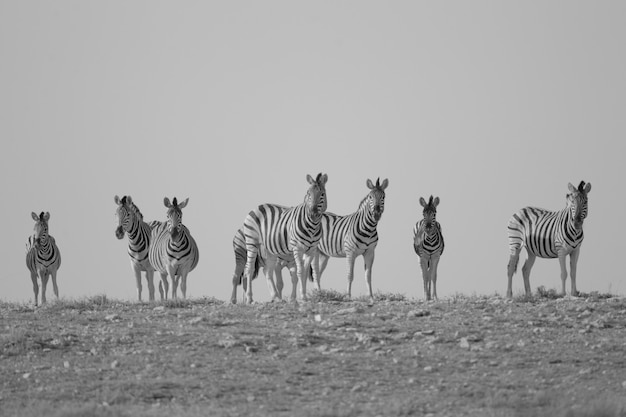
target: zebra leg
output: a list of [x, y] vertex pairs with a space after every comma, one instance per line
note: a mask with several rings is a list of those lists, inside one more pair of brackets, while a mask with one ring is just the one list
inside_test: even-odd
[[347, 288], [348, 298], [351, 298], [351, 288], [354, 276], [354, 265], [355, 261], [354, 254], [350, 252], [346, 252], [346, 256], [348, 263], [348, 275], [347, 279], [348, 281]]
[[559, 252], [558, 257], [560, 266], [561, 274], [560, 273], [562, 288], [561, 295], [565, 296], [566, 294], [566, 282], [567, 278], [566, 259], [567, 255]]
[[578, 292], [576, 286], [576, 280], [577, 264], [580, 252], [580, 246], [570, 254], [570, 268], [571, 290], [571, 296], [578, 296]]
[[46, 290], [48, 278], [48, 272], [46, 271], [47, 272], [40, 271], [39, 275], [41, 280], [41, 301], [42, 305], [46, 303]]
[[[235, 305], [237, 301], [237, 287], [244, 282], [243, 276], [245, 268], [245, 262], [236, 262], [236, 265], [232, 280], [232, 285], [233, 287], [230, 302]], [[244, 293], [246, 287], [244, 285]]]
[[56, 280], [56, 275], [57, 271], [56, 270], [52, 272], [51, 271], [51, 275], [53, 287], [53, 291], [57, 300], [58, 300], [59, 296], [58, 292], [58, 288]]
[[142, 297], [142, 289], [141, 274], [141, 270], [140, 270], [138, 265], [133, 265], [133, 269], [136, 281], [136, 284], [138, 301], [141, 301]]
[[526, 296], [530, 296], [532, 292], [529, 279], [531, 270], [533, 266], [536, 259], [536, 255], [535, 255], [528, 250], [527, 249], [528, 257], [522, 268], [522, 272], [524, 284], [525, 292]]
[[292, 285], [292, 291], [290, 299], [290, 301], [295, 302], [297, 299], [297, 292], [298, 282], [297, 269], [294, 263], [292, 265], [288, 267], [290, 273]]
[[296, 264], [297, 277], [300, 284], [300, 290], [301, 300], [306, 301], [307, 297], [306, 296], [306, 278], [307, 280], [306, 274], [304, 270], [304, 265], [303, 254], [297, 247], [293, 252], [295, 264]]
[[181, 290], [183, 299], [186, 299], [187, 279], [188, 271], [185, 271], [179, 276], [180, 280]]
[[282, 270], [283, 266], [280, 262], [277, 262], [275, 266], [274, 274], [276, 279], [276, 291], [277, 289], [278, 298], [282, 300], [282, 291], [284, 286], [282, 274]]
[[517, 269], [521, 247], [512, 247], [512, 251], [510, 257], [507, 269], [508, 284], [507, 287], [507, 297], [512, 299], [512, 279]]
[[429, 260], [427, 255], [420, 257], [420, 264], [421, 268], [424, 287], [424, 292], [426, 300], [429, 301], [431, 300], [431, 291], [430, 293], [431, 286], [429, 272]]
[[430, 280], [432, 294], [432, 298], [435, 300], [439, 300], [438, 299], [436, 288], [438, 261], [439, 262], [440, 258], [437, 256], [431, 260], [430, 270], [429, 268]]
[[246, 244], [247, 248], [247, 260], [245, 268], [246, 279], [247, 283], [246, 294], [246, 299], [247, 303], [253, 303], [252, 283], [252, 279], [254, 274], [255, 269], [255, 265], [256, 259], [258, 255], [258, 248], [254, 245], [250, 244]]
[[177, 293], [178, 281], [175, 272], [173, 268], [169, 267], [168, 270], [168, 275], [172, 283], [172, 294], [171, 298], [173, 299], [177, 299]]
[[312, 277], [311, 277], [315, 284], [318, 291], [321, 291], [321, 283], [320, 285], [321, 278], [320, 259], [320, 255], [319, 251], [316, 250], [312, 260]]
[[374, 250], [369, 250], [363, 254], [365, 266], [365, 277], [367, 289], [371, 302], [375, 301], [374, 300], [371, 283], [371, 278], [372, 270], [375, 254]]
[[31, 271], [31, 279], [33, 286], [34, 298], [35, 306], [38, 306], [39, 286], [38, 283], [38, 276], [36, 271]]
[[168, 298], [168, 296], [169, 286], [167, 273], [160, 273], [161, 279], [161, 280], [159, 284], [159, 290], [161, 298], [161, 301], [169, 299]]
[[274, 272], [277, 267], [278, 263], [277, 257], [273, 255], [267, 254], [266, 261], [264, 271], [269, 292], [270, 292], [271, 301], [273, 301], [280, 298], [276, 285], [274, 281]]
[[145, 271], [146, 278], [149, 292], [149, 301], [153, 302], [154, 300], [155, 302], [155, 289], [153, 279], [154, 273], [155, 272], [149, 269]]

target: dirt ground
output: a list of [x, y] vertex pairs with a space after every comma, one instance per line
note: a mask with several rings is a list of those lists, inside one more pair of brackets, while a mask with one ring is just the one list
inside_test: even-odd
[[309, 302], [233, 305], [210, 299], [150, 304], [112, 301], [103, 296], [83, 300], [53, 302], [42, 308], [0, 302], [0, 416], [237, 416], [241, 415], [286, 416], [626, 416], [626, 299], [593, 297], [570, 299], [541, 298], [508, 300], [498, 297], [457, 297], [430, 303], [379, 294], [374, 305], [364, 301], [344, 301], [320, 293]]

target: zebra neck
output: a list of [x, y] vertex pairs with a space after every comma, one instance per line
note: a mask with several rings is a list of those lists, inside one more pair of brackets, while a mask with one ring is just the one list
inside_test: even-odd
[[38, 250], [39, 255], [40, 254], [49, 254], [53, 252], [53, 246], [49, 237], [49, 236], [44, 237], [46, 238], [40, 238], [40, 242]]
[[358, 215], [359, 219], [358, 223], [360, 231], [369, 231], [371, 235], [375, 234], [378, 221], [374, 217], [370, 210], [368, 209], [367, 205], [363, 205], [363, 207], [359, 210]]
[[128, 229], [127, 233], [129, 238], [129, 243], [135, 244], [139, 243], [144, 240], [144, 236], [150, 237], [150, 228], [148, 224], [140, 220], [135, 216], [129, 231]]
[[571, 214], [571, 210], [567, 207], [563, 210], [565, 213], [565, 221], [563, 225], [564, 232], [570, 242], [577, 240], [582, 239], [583, 234], [582, 223], [579, 229], [574, 226], [575, 222], [574, 218]]

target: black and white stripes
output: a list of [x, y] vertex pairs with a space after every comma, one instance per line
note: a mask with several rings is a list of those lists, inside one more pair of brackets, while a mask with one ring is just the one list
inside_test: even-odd
[[341, 216], [327, 212], [322, 215], [322, 237], [318, 246], [319, 268], [319, 274], [314, 277], [319, 290], [320, 286], [321, 273], [325, 270], [330, 257], [346, 257], [348, 262], [348, 275], [347, 294], [351, 297], [351, 288], [354, 276], [354, 266], [356, 257], [363, 255], [365, 266], [365, 277], [369, 298], [373, 299], [371, 283], [371, 276], [375, 250], [378, 240], [377, 226], [384, 210], [385, 196], [385, 190], [389, 183], [388, 179], [383, 180], [382, 185], [379, 178], [374, 185], [368, 178], [366, 184], [370, 191], [361, 202], [356, 212], [345, 216]]
[[39, 293], [38, 276], [41, 281], [41, 303], [46, 304], [46, 288], [49, 277], [52, 276], [53, 290], [55, 295], [58, 299], [58, 288], [56, 280], [57, 272], [61, 265], [61, 255], [55, 241], [54, 237], [49, 234], [49, 229], [48, 222], [50, 218], [49, 212], [42, 212], [38, 215], [32, 211], [31, 216], [35, 222], [34, 229], [34, 234], [30, 236], [26, 245], [26, 265], [30, 272], [33, 288], [35, 305], [38, 305], [38, 291]]
[[155, 292], [153, 280], [154, 270], [149, 261], [149, 249], [152, 230], [161, 223], [159, 222], [152, 222], [149, 224], [144, 221], [142, 213], [132, 200], [131, 196], [124, 196], [120, 199], [117, 195], [113, 198], [117, 206], [116, 214], [118, 218], [118, 226], [115, 232], [117, 238], [122, 239], [127, 233], [129, 242], [128, 251], [132, 269], [133, 269], [136, 281], [138, 301], [142, 300], [142, 292], [141, 273], [145, 272], [148, 288], [150, 301], [154, 301], [155, 297]]
[[530, 295], [531, 291], [529, 280], [530, 272], [537, 257], [544, 258], [559, 258], [561, 272], [562, 294], [565, 294], [565, 285], [567, 277], [566, 258], [570, 254], [571, 295], [575, 296], [577, 292], [576, 285], [576, 271], [577, 263], [583, 238], [583, 223], [587, 215], [588, 207], [588, 194], [591, 189], [591, 184], [581, 181], [577, 189], [570, 182], [568, 186], [569, 192], [566, 197], [567, 201], [566, 207], [559, 211], [553, 211], [532, 207], [526, 207], [517, 212], [510, 218], [508, 228], [508, 235], [510, 251], [510, 259], [508, 265], [508, 277], [507, 296], [512, 298], [512, 277], [516, 271], [521, 249], [526, 246], [528, 257], [522, 269], [525, 291], [526, 295]]
[[172, 298], [177, 298], [177, 288], [180, 280], [182, 296], [186, 299], [186, 285], [187, 275], [198, 265], [199, 253], [197, 245], [186, 226], [182, 224], [182, 209], [186, 208], [189, 198], [179, 204], [175, 197], [171, 203], [166, 196], [163, 203], [168, 209], [166, 222], [160, 224], [153, 229], [149, 254], [149, 260], [153, 268], [160, 273], [166, 295], [168, 290], [166, 277], [169, 276], [172, 282]]
[[420, 203], [423, 208], [423, 218], [416, 223], [413, 229], [414, 243], [414, 249], [420, 260], [420, 263], [424, 285], [424, 292], [427, 300], [431, 300], [431, 292], [432, 298], [437, 299], [436, 285], [438, 264], [444, 249], [444, 241], [441, 226], [436, 219], [437, 206], [441, 203], [439, 197], [435, 198], [431, 195], [427, 203], [423, 197], [420, 197]]
[[272, 299], [280, 298], [280, 294], [277, 289], [273, 279], [274, 269], [279, 256], [293, 255], [296, 266], [298, 279], [301, 284], [300, 291], [302, 299], [306, 299], [306, 275], [315, 249], [321, 236], [321, 216], [326, 210], [327, 205], [325, 185], [327, 181], [327, 175], [319, 173], [315, 179], [307, 175], [309, 186], [303, 203], [294, 207], [288, 207], [271, 204], [262, 204], [248, 214], [244, 222], [244, 231], [247, 253], [246, 273], [248, 284], [246, 294], [247, 301], [252, 303], [252, 278], [256, 260], [260, 250], [264, 250], [266, 254], [266, 276]]

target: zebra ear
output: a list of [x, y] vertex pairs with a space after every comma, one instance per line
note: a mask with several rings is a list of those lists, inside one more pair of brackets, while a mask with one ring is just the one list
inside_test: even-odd
[[315, 182], [315, 180], [310, 176], [312, 175], [307, 174], [306, 178], [308, 183], [310, 184], [314, 184]]
[[188, 203], [189, 198], [188, 198], [182, 202], [178, 204], [178, 207], [181, 209], [185, 208]]
[[367, 179], [366, 184], [369, 189], [374, 189], [374, 186], [371, 180], [369, 179]]
[[34, 212], [32, 212], [31, 215], [33, 219], [33, 220], [38, 221], [39, 221], [39, 216]]
[[44, 219], [47, 222], [48, 221], [50, 217], [50, 213], [48, 212], [46, 212], [43, 217], [43, 221]]
[[568, 188], [571, 194], [572, 193], [576, 191], [576, 188], [570, 183], [568, 183]]
[[384, 179], [381, 185], [380, 186], [381, 189], [384, 190], [386, 189], [389, 183], [388, 179]]
[[320, 181], [321, 185], [325, 185], [328, 179], [328, 175], [326, 174], [322, 174], [324, 175], [321, 175]]
[[118, 195], [115, 195], [114, 200], [114, 201], [117, 205], [121, 205], [120, 199]]
[[435, 197], [433, 201], [433, 204], [435, 208], [439, 205], [440, 201], [439, 197]]
[[591, 184], [589, 183], [588, 182], [584, 188], [585, 193], [589, 193], [591, 189]]
[[422, 207], [426, 207], [427, 205], [427, 204], [424, 198], [422, 197], [421, 196], [419, 201]]
[[165, 207], [169, 208], [173, 207], [172, 206], [168, 197], [165, 197], [163, 201], [165, 206]]
[[132, 204], [132, 199], [130, 195], [128, 195], [127, 197], [126, 195], [126, 200], [127, 204], [130, 204], [128, 205]]

